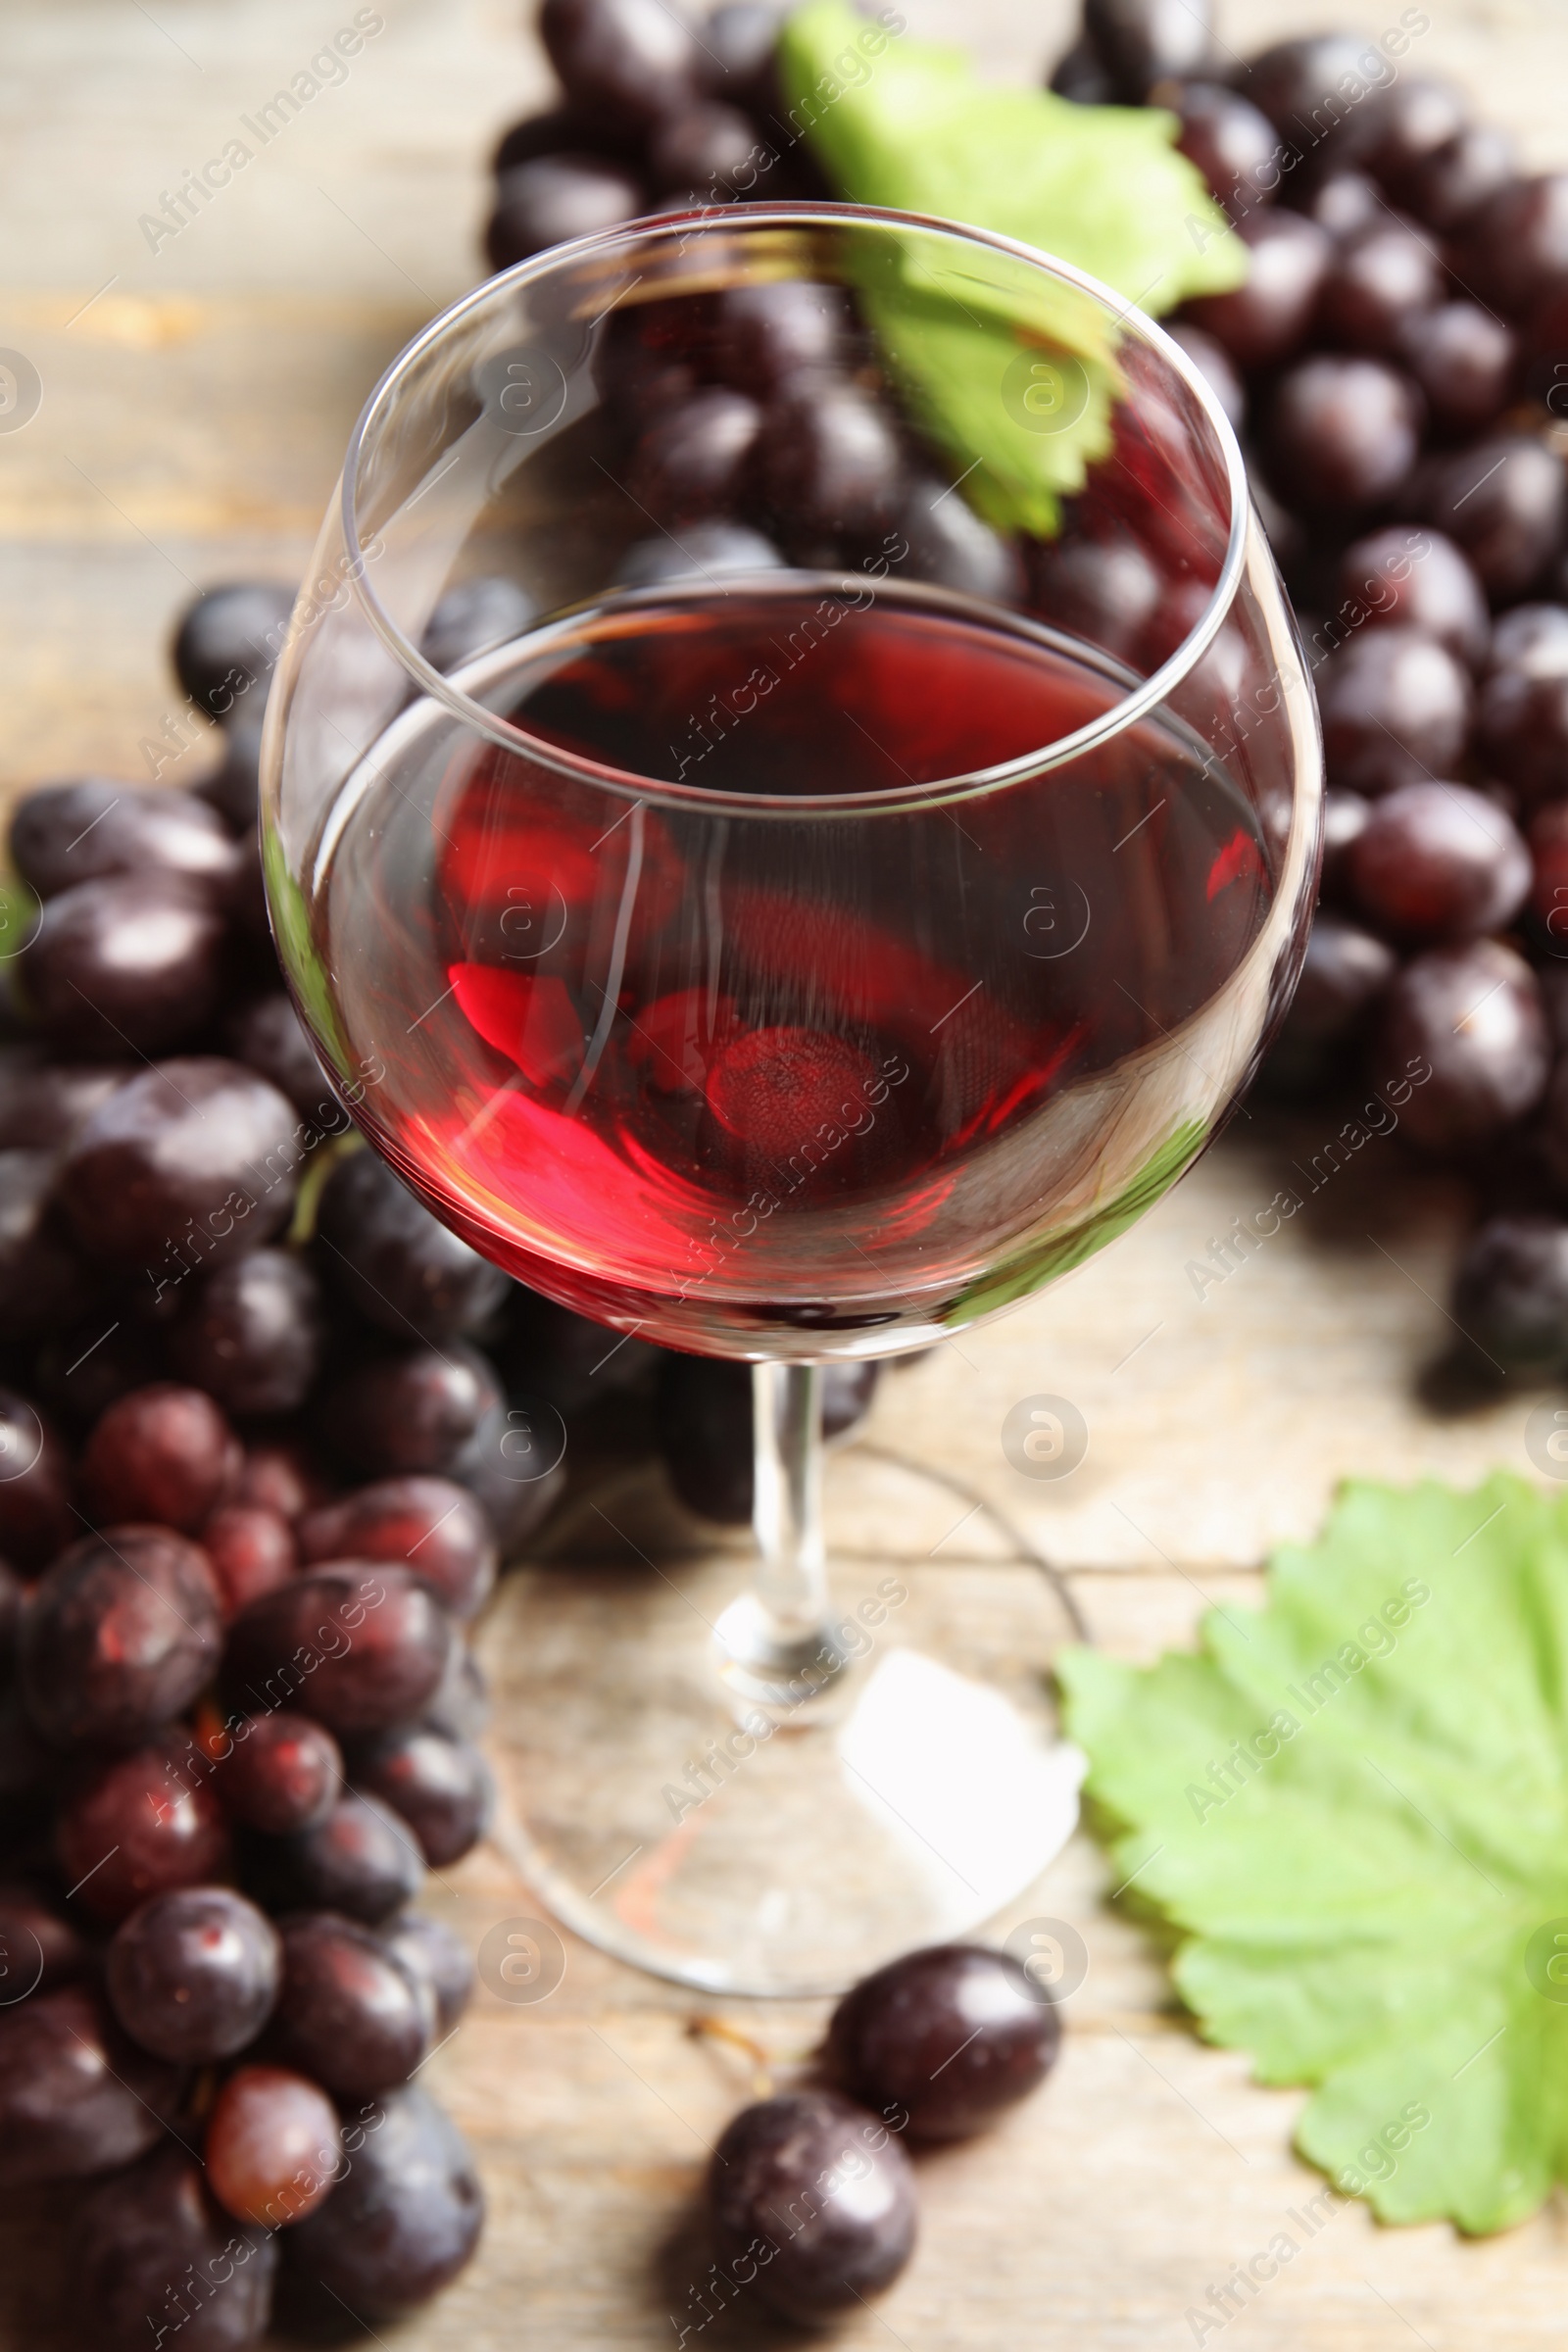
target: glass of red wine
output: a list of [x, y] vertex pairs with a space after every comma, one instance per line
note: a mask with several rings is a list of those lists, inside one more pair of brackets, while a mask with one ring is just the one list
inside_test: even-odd
[[[754, 1365], [756, 1564], [646, 1543], [597, 1503], [607, 1554], [625, 1536], [624, 1567], [539, 1570], [509, 1598], [498, 1733], [507, 1838], [555, 1915], [596, 1942], [685, 1983], [743, 1993], [834, 1990], [901, 1948], [962, 1935], [1020, 1896], [1071, 1822], [1072, 1755], [1050, 1742], [1048, 1587], [1034, 1575], [1021, 1612], [984, 1579], [889, 1567], [877, 1514], [911, 1509], [910, 1474], [857, 1459], [845, 1508], [859, 1521], [828, 1587], [823, 1527], [823, 1370], [944, 1343], [1077, 1266], [1154, 1202], [1211, 1139], [1251, 1073], [1295, 984], [1315, 884], [1322, 763], [1311, 692], [1234, 438], [1188, 354], [1102, 286], [1005, 239], [908, 217], [808, 204], [662, 217], [554, 250], [494, 278], [435, 321], [387, 372], [358, 425], [269, 708], [263, 850], [278, 947], [318, 1053], [369, 1141], [440, 1218], [526, 1285], [623, 1335]], [[517, 1408], [517, 1475], [545, 1466], [550, 1416]], [[1043, 1410], [1030, 1459], [1071, 1440]]]

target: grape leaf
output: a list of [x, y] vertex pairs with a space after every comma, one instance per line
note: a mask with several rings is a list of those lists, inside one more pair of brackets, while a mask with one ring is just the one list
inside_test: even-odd
[[[809, 0], [784, 25], [778, 66], [791, 120], [803, 128], [838, 194], [854, 202], [918, 212], [993, 229], [1076, 265], [1155, 315], [1195, 293], [1227, 290], [1246, 277], [1248, 256], [1193, 165], [1175, 149], [1176, 118], [1160, 109], [1084, 108], [1046, 91], [978, 85], [965, 55], [883, 29], [894, 12], [869, 24], [840, 0]], [[963, 494], [993, 524], [1050, 535], [1058, 527], [1060, 496], [1081, 489], [1088, 466], [1110, 450], [1110, 406], [1119, 387], [1111, 323], [1098, 306], [1003, 254], [984, 253], [966, 270], [913, 233], [892, 259], [885, 240], [864, 240], [860, 290], [885, 358], [922, 423], [966, 477]]]
[[1568, 1504], [1500, 1473], [1467, 1495], [1429, 1481], [1405, 1493], [1359, 1482], [1345, 1487], [1319, 1543], [1275, 1554], [1261, 1612], [1208, 1612], [1197, 1654], [1171, 1654], [1142, 1671], [1080, 1648], [1059, 1660], [1070, 1734], [1093, 1758], [1087, 1790], [1113, 1824], [1116, 1873], [1186, 1938], [1174, 1965], [1177, 1985], [1210, 2040], [1252, 2050], [1260, 2081], [1315, 2086], [1296, 2132], [1299, 2151], [1391, 2222], [1447, 2218], [1475, 2233], [1521, 2221], [1568, 2172]]

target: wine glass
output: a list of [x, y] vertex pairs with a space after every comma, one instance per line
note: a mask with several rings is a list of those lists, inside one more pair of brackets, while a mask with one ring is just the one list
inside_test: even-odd
[[[1029, 1886], [1072, 1821], [1075, 1760], [1049, 1737], [1047, 1589], [1023, 1611], [876, 1557], [875, 1532], [826, 1576], [821, 1418], [824, 1370], [943, 1343], [1074, 1268], [1142, 1214], [1206, 1146], [1249, 1078], [1295, 984], [1315, 886], [1322, 760], [1310, 685], [1233, 436], [1194, 362], [1145, 317], [1080, 273], [1000, 237], [908, 216], [808, 203], [660, 217], [555, 249], [489, 281], [437, 319], [388, 370], [358, 424], [270, 699], [264, 760], [264, 856], [275, 936], [302, 1017], [367, 1137], [442, 1220], [529, 1286], [623, 1335], [754, 1365], [756, 1562], [627, 1555], [625, 1568], [536, 1570], [510, 1593], [496, 1739], [506, 1795], [501, 1832], [558, 1919], [644, 1967], [716, 1991], [830, 1992], [901, 1948], [967, 1934]], [[1041, 1404], [1018, 1442], [1070, 1468], [1071, 1418]], [[513, 1411], [518, 1477], [558, 1450], [524, 1401]]]

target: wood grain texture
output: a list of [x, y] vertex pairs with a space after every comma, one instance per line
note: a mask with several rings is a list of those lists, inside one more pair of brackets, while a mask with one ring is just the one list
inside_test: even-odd
[[[379, 370], [428, 314], [471, 282], [490, 144], [548, 85], [514, 0], [379, 0], [386, 29], [177, 238], [150, 251], [137, 218], [310, 59], [354, 11], [346, 0], [14, 0], [0, 26], [0, 342], [31, 357], [45, 387], [38, 416], [0, 440], [0, 787], [87, 768], [135, 777], [178, 700], [163, 659], [171, 620], [193, 588], [225, 576], [301, 574], [354, 416]], [[1306, 1193], [1306, 1208], [1237, 1273], [1200, 1297], [1188, 1268], [1227, 1227], [1311, 1168], [1328, 1136], [1257, 1114], [1119, 1246], [1046, 1299], [885, 1381], [870, 1436], [896, 1453], [949, 1467], [1065, 1570], [1097, 1640], [1130, 1657], [1188, 1640], [1205, 1604], [1247, 1605], [1269, 1544], [1312, 1533], [1340, 1475], [1474, 1477], [1495, 1461], [1525, 1470], [1523, 1398], [1454, 1421], [1425, 1414], [1413, 1387], [1447, 1332], [1441, 1302], [1464, 1197], [1383, 1140]], [[838, 2340], [909, 2352], [1107, 2352], [1195, 2342], [1194, 2310], [1283, 2230], [1299, 2241], [1291, 2261], [1203, 2341], [1295, 2352], [1489, 2352], [1560, 2343], [1568, 2263], [1561, 2204], [1504, 2239], [1472, 2245], [1443, 2228], [1384, 2231], [1352, 2205], [1309, 2228], [1299, 2217], [1323, 2184], [1287, 2152], [1297, 2096], [1250, 2085], [1245, 2061], [1196, 2042], [1145, 1939], [1109, 1908], [1103, 1859], [1079, 1838], [1015, 1913], [1076, 1923], [1092, 1960], [1050, 2088], [984, 2142], [922, 2159], [924, 2242], [906, 2279]], [[703, 2265], [689, 2218], [710, 2143], [750, 2087], [735, 2050], [687, 2032], [697, 2001], [573, 1944], [552, 1998], [515, 2008], [485, 1992], [429, 2073], [476, 2147], [492, 2210], [481, 2257], [451, 2295], [384, 2339], [412, 2352], [634, 2352], [685, 2342], [718, 2351], [800, 2339], [750, 2318], [696, 2325]], [[1538, 163], [1562, 160], [1568, 15], [1560, 0], [1432, 0], [1418, 63], [1457, 74]], [[853, 1451], [834, 1470], [835, 1530], [845, 1549], [975, 1572], [977, 1596], [1006, 1546], [969, 1505]], [[1032, 77], [1064, 41], [1066, 0], [909, 0], [917, 29], [967, 42], [998, 76]], [[75, 2345], [49, 2321], [62, 2257], [31, 2199], [0, 2213], [0, 2343], [10, 2352]], [[1041, 1391], [1071, 1396], [1091, 1427], [1088, 1460], [1059, 1487], [1036, 1487], [1008, 1468], [999, 1439], [1008, 1406]], [[470, 1938], [538, 1908], [503, 1859], [487, 1848], [431, 1884], [430, 1900]], [[1339, 0], [1229, 0], [1222, 30], [1233, 49], [1353, 13]], [[728, 2006], [789, 2076], [821, 2031], [819, 2008]], [[706, 1541], [644, 1477], [628, 1490], [643, 1534], [677, 1550]], [[569, 1577], [596, 1546], [578, 1537], [540, 1577]], [[1363, 0], [1368, 32], [1383, 28], [1382, 0]]]

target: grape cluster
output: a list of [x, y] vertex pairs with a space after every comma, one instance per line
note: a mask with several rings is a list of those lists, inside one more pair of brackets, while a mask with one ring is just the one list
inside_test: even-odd
[[748, 2289], [791, 2321], [816, 2326], [847, 2314], [892, 2283], [910, 2258], [917, 2232], [916, 2178], [904, 2141], [938, 2143], [974, 2134], [1037, 2086], [1054, 2063], [1061, 2035], [1060, 2013], [1015, 1958], [984, 1946], [944, 1945], [908, 1953], [866, 1978], [843, 1998], [831, 2019], [821, 2071], [826, 2081], [760, 2100], [737, 2114], [717, 2142], [708, 2180], [713, 2262], [691, 2303], [702, 2327]]
[[[174, 641], [179, 681], [225, 727], [220, 763], [191, 791], [87, 779], [38, 788], [14, 810], [10, 906], [26, 938], [0, 990], [0, 2180], [91, 2183], [73, 2205], [81, 2330], [108, 2352], [176, 2328], [196, 2352], [258, 2342], [271, 2312], [381, 2321], [435, 2293], [470, 2256], [483, 2198], [461, 2135], [414, 2078], [468, 2000], [472, 1962], [448, 1928], [412, 1908], [426, 1871], [454, 1864], [485, 1830], [484, 1684], [464, 1638], [497, 1572], [557, 1503], [567, 1475], [535, 1452], [549, 1407], [593, 1450], [596, 1425], [622, 1448], [662, 1445], [682, 1495], [720, 1520], [750, 1514], [750, 1375], [613, 1337], [512, 1282], [444, 1229], [353, 1136], [283, 990], [263, 908], [256, 848], [258, 718], [289, 597], [256, 585], [198, 598]], [[835, 1392], [836, 1427], [864, 1411], [870, 1384], [850, 1373]]]

